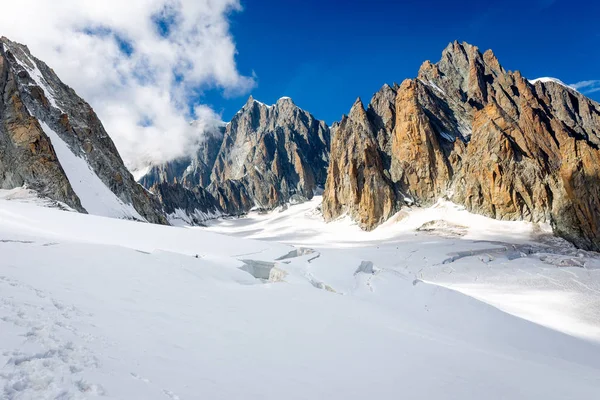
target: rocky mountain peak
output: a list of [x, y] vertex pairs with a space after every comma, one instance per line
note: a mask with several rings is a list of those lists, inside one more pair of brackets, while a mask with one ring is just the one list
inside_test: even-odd
[[241, 110], [233, 117], [231, 123], [236, 125], [245, 121], [253, 127], [253, 131], [259, 130], [261, 126], [270, 123], [272, 127], [277, 124], [288, 124], [290, 119], [297, 118], [299, 114], [307, 113], [301, 109], [288, 97], [283, 97], [277, 100], [276, 104], [268, 105], [259, 101], [250, 96], [248, 100]]
[[[384, 86], [374, 95], [365, 117], [362, 105], [355, 104], [346, 119], [335, 129], [327, 184], [323, 204], [324, 216], [330, 220], [347, 213], [366, 229], [371, 229], [405, 203], [430, 204], [443, 195], [474, 212], [500, 219], [521, 219], [534, 222], [550, 222], [558, 234], [584, 248], [600, 250], [600, 213], [591, 212], [600, 208], [600, 105], [571, 89], [551, 80], [540, 80], [530, 83], [518, 72], [505, 71], [491, 49], [482, 54], [476, 46], [455, 41], [447, 46], [437, 64], [426, 61], [420, 68], [416, 80], [409, 79], [391, 90]], [[367, 127], [374, 127], [375, 135]]]
[[498, 59], [494, 53], [491, 49], [489, 49], [484, 52], [483, 56], [484, 64], [492, 71], [499, 75], [499, 74], [503, 74], [506, 72], [502, 67], [500, 64]]
[[124, 164], [115, 146], [92, 108], [69, 87], [63, 83], [46, 64], [32, 55], [27, 47], [2, 37], [0, 49], [0, 134], [0, 187], [7, 189], [25, 185], [35, 190], [41, 195], [63, 203], [72, 208], [98, 215], [166, 223], [161, 207], [157, 200], [136, 183]]
[[440, 75], [440, 72], [438, 67], [437, 64], [433, 64], [430, 60], [426, 60], [421, 66], [419, 69], [417, 77], [421, 79], [426, 79], [429, 77], [436, 79], [438, 79]]
[[[269, 209], [284, 203], [292, 197], [301, 198], [311, 198], [318, 189], [324, 187], [329, 156], [329, 130], [328, 126], [297, 106], [290, 97], [281, 97], [274, 105], [268, 106], [250, 96], [245, 105], [225, 127], [218, 143], [208, 143], [212, 150], [205, 149], [202, 155], [190, 160], [178, 160], [156, 167], [140, 181], [147, 187], [164, 182], [172, 183], [181, 182], [188, 190], [203, 186], [213, 194], [220, 208], [231, 214], [244, 213], [254, 206]], [[188, 179], [191, 175], [205, 178], [199, 179]]]
[[448, 44], [448, 46], [443, 50], [441, 59], [437, 66], [442, 67], [451, 66], [458, 70], [466, 70], [468, 67], [470, 58], [472, 58], [478, 50], [477, 48], [466, 43], [461, 44], [457, 41]]
[[397, 89], [401, 86], [397, 85], [392, 87], [386, 83], [374, 94], [368, 106], [368, 109], [373, 107], [378, 108], [376, 105], [383, 102], [392, 103], [395, 101], [395, 97], [397, 92]]
[[375, 131], [375, 135], [379, 144], [382, 149], [386, 149], [389, 147], [391, 135], [395, 124], [396, 114], [395, 100], [399, 86], [395, 84], [393, 88], [385, 83], [373, 96], [367, 108], [367, 114], [372, 126]]
[[360, 97], [357, 97], [357, 98], [353, 104], [348, 115], [348, 118], [356, 122], [362, 123], [368, 120], [365, 108], [362, 101]]
[[478, 47], [463, 41], [462, 43], [456, 40], [447, 45], [447, 46], [442, 52], [442, 59], [461, 60], [465, 61], [477, 56], [480, 52]]
[[280, 98], [279, 98], [276, 103], [276, 105], [294, 105], [295, 107], [295, 104], [292, 99], [292, 98], [285, 96]]
[[435, 64], [427, 61], [420, 68], [418, 78], [441, 92], [449, 94], [457, 93], [461, 96], [467, 96], [480, 105], [487, 101], [487, 86], [490, 80], [505, 73], [493, 52], [489, 50], [482, 54], [476, 46], [455, 41], [449, 44], [443, 52], [440, 61]]

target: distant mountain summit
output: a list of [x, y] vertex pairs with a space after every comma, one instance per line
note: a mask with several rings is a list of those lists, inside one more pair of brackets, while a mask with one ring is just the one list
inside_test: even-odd
[[123, 163], [113, 143], [92, 108], [69, 87], [65, 85], [47, 65], [31, 55], [27, 47], [1, 37], [0, 42], [0, 189], [10, 189], [26, 185], [42, 196], [61, 202], [78, 211], [105, 216], [161, 223], [167, 223], [158, 200], [137, 184]]
[[250, 97], [246, 104], [220, 131], [208, 134], [195, 155], [154, 167], [139, 181], [147, 187], [160, 183], [180, 184], [189, 189], [204, 187], [215, 197], [217, 207], [232, 215], [243, 213], [254, 207], [262, 209], [271, 209], [288, 201], [291, 197], [312, 198], [317, 190], [324, 188], [329, 157], [329, 128], [324, 122], [316, 119], [310, 114], [296, 106], [289, 97], [280, 98], [274, 105], [268, 106]]
[[[179, 183], [186, 187], [207, 187], [211, 181], [210, 177], [215, 161], [220, 149], [225, 131], [225, 123], [222, 126], [203, 133], [203, 139], [199, 142], [198, 147], [192, 156], [182, 158], [162, 164], [153, 166], [137, 181], [147, 188], [151, 187], [157, 183]], [[195, 121], [192, 125], [196, 125]]]
[[374, 95], [367, 109], [358, 101], [347, 116], [332, 128], [331, 158], [323, 203], [323, 212], [328, 221], [348, 213], [365, 229], [372, 229], [390, 217], [402, 206], [408, 204], [431, 204], [439, 197], [446, 197], [471, 211], [498, 219], [550, 222], [557, 234], [586, 249], [600, 250], [600, 105], [556, 80], [544, 79], [529, 82], [518, 72], [505, 71], [491, 50], [482, 53], [471, 44], [454, 42], [443, 51], [441, 60], [436, 65], [426, 60], [416, 77], [393, 87], [386, 85]]

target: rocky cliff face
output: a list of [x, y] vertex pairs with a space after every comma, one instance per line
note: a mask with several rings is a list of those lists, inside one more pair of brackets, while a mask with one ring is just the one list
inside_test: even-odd
[[163, 164], [157, 166], [153, 166], [138, 182], [148, 189], [157, 183], [179, 183], [188, 188], [199, 187], [207, 187], [211, 184], [210, 175], [222, 143], [225, 130], [225, 125], [213, 131], [205, 132], [196, 152], [192, 156], [179, 159]]
[[217, 135], [206, 140], [195, 157], [176, 161], [154, 168], [140, 180], [147, 187], [156, 182], [178, 182], [189, 188], [206, 187], [215, 197], [219, 206], [228, 213], [233, 215], [243, 213], [254, 207], [270, 209], [282, 204], [294, 195], [312, 199], [314, 192], [325, 185], [329, 151], [329, 129], [326, 124], [298, 107], [288, 98], [282, 98], [274, 105], [268, 106], [250, 97], [245, 105], [224, 128], [222, 135]]
[[328, 171], [328, 176], [324, 194], [323, 212], [326, 219], [333, 219], [346, 212], [364, 229], [371, 229], [391, 216], [395, 210], [396, 204], [396, 196], [393, 185], [385, 168], [377, 138], [376, 121], [370, 119], [359, 98], [354, 104], [348, 116], [344, 116], [341, 122], [332, 128], [331, 160]]
[[261, 208], [270, 209], [285, 202], [293, 195], [299, 195], [311, 199], [317, 187], [325, 185], [328, 161], [329, 137], [329, 129], [325, 123], [317, 120], [307, 112], [300, 109], [288, 98], [279, 99], [275, 105], [267, 106], [251, 98], [227, 126], [223, 142], [211, 175], [211, 180], [217, 184], [230, 180], [241, 182], [255, 205]]
[[[489, 50], [482, 54], [475, 46], [455, 42], [446, 47], [438, 64], [424, 62], [417, 77], [393, 88], [385, 85], [373, 98], [365, 113], [353, 109], [334, 132], [328, 178], [323, 207], [327, 220], [349, 212], [366, 230], [373, 228], [405, 203], [429, 204], [442, 195], [472, 211], [499, 219], [521, 219], [534, 222], [549, 221], [558, 234], [584, 248], [600, 250], [600, 153], [600, 106], [574, 90], [552, 80], [528, 81], [518, 73], [504, 70], [493, 53]], [[362, 141], [363, 147], [352, 147], [351, 153], [342, 143]]]
[[37, 119], [30, 114], [23, 101], [19, 88], [18, 72], [10, 63], [11, 54], [6, 39], [2, 38], [0, 42], [0, 189], [10, 189], [26, 185], [42, 195], [64, 203], [77, 210], [84, 211], [59, 162], [51, 142], [42, 129]]
[[163, 207], [169, 221], [173, 225], [185, 224], [192, 225], [201, 225], [208, 220], [217, 218], [223, 215], [223, 211], [212, 195], [201, 187], [197, 187], [189, 189], [178, 183], [171, 183], [163, 182], [161, 183], [155, 183], [150, 189], [151, 192], [157, 195]]
[[113, 143], [92, 108], [70, 88], [62, 83], [53, 71], [46, 64], [32, 56], [26, 47], [2, 37], [0, 44], [0, 187], [7, 189], [25, 185], [50, 198], [64, 203], [77, 210], [107, 216], [143, 220], [166, 224], [166, 220], [156, 199], [136, 183], [124, 165]]

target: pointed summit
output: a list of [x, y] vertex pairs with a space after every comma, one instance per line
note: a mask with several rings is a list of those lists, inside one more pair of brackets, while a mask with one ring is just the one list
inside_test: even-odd
[[468, 67], [470, 60], [475, 58], [482, 57], [478, 47], [465, 42], [460, 43], [456, 40], [449, 44], [443, 51], [441, 60], [437, 65], [441, 67], [445, 64], [449, 64], [453, 65], [457, 68], [463, 68]]
[[483, 59], [485, 63], [490, 69], [498, 74], [505, 73], [505, 71], [502, 67], [493, 51], [489, 49], [485, 51], [483, 55]]
[[349, 118], [358, 122], [368, 119], [367, 118], [366, 112], [364, 106], [360, 97], [358, 97], [354, 103], [348, 115]]
[[454, 42], [449, 43], [442, 53], [442, 57], [449, 55], [452, 55], [462, 53], [466, 53], [464, 47], [456, 40], [452, 41]]

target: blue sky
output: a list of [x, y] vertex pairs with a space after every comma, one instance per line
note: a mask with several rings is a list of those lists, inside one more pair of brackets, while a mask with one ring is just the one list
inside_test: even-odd
[[[231, 31], [236, 43], [238, 68], [243, 75], [256, 75], [257, 86], [250, 92], [257, 99], [270, 104], [282, 96], [291, 96], [296, 104], [331, 124], [347, 112], [358, 95], [366, 104], [374, 92], [385, 83], [391, 83], [414, 77], [423, 61], [428, 59], [437, 63], [445, 46], [453, 40], [466, 41], [478, 46], [482, 51], [492, 48], [505, 69], [519, 70], [530, 79], [543, 76], [556, 77], [569, 84], [584, 81], [600, 80], [600, 5], [594, 1], [542, 0], [520, 1], [389, 1], [382, 0], [360, 1], [315, 1], [247, 0], [242, 3], [243, 11], [231, 14]], [[227, 121], [245, 103], [247, 96], [225, 98], [220, 90], [206, 91], [199, 101], [210, 104]], [[600, 102], [600, 90], [586, 94]], [[600, 88], [600, 82], [595, 82], [586, 89]]]

